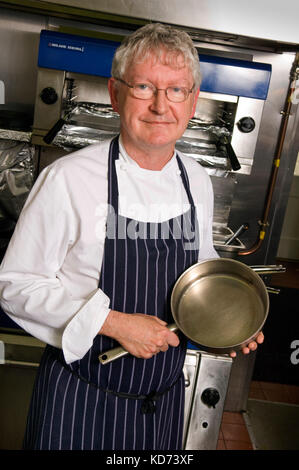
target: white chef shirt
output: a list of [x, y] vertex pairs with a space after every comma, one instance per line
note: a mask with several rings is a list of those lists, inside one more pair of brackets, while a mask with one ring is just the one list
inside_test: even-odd
[[[63, 349], [67, 364], [82, 358], [92, 345], [94, 337], [98, 334], [110, 310], [109, 299], [98, 286], [104, 249], [108, 183], [107, 181], [109, 140], [79, 150], [57, 160], [42, 171], [28, 197], [19, 219], [0, 268], [0, 291], [2, 308], [22, 329], [44, 342]], [[119, 213], [123, 216], [147, 222], [160, 222], [181, 214], [189, 208], [186, 192], [183, 186], [175, 154], [160, 172], [143, 169], [128, 156], [120, 142], [120, 155], [116, 165], [119, 193]], [[217, 257], [212, 241], [213, 195], [210, 179], [206, 172], [197, 162], [179, 153], [188, 174], [191, 192], [196, 206], [200, 238], [199, 260]]]

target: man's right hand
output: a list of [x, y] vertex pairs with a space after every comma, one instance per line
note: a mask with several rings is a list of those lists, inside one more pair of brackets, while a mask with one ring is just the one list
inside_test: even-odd
[[139, 358], [148, 359], [161, 351], [167, 351], [169, 346], [175, 347], [179, 345], [179, 340], [178, 336], [167, 328], [167, 323], [157, 317], [143, 314], [128, 314], [112, 310], [111, 309], [99, 333], [110, 337], [116, 340], [131, 354]]

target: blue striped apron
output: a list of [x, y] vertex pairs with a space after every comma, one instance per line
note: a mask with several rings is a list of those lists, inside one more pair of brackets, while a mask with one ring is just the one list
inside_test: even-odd
[[[105, 450], [174, 450], [181, 449], [184, 411], [184, 379], [182, 371], [185, 357], [186, 339], [180, 333], [180, 344], [145, 360], [128, 355], [109, 364], [101, 365], [98, 359], [99, 354], [118, 345], [117, 341], [102, 335], [96, 336], [92, 347], [82, 359], [67, 365], [64, 360], [62, 350], [47, 345], [41, 362], [34, 389], [28, 418], [24, 444], [24, 449]], [[115, 162], [119, 157], [118, 137], [110, 145], [108, 169], [108, 210], [106, 237], [99, 286], [110, 299], [110, 309], [129, 313], [140, 313], [155, 315], [169, 323], [173, 322], [170, 307], [170, 296], [173, 285], [182, 272], [198, 260], [198, 233], [196, 212], [185, 168], [178, 156], [176, 157], [190, 205], [189, 210], [182, 215], [161, 223], [144, 223], [118, 215], [118, 189]]]

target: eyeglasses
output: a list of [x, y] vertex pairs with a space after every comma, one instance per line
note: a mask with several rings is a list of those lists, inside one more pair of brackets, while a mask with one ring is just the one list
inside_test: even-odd
[[132, 94], [135, 98], [144, 100], [148, 100], [152, 98], [156, 95], [158, 91], [165, 91], [166, 96], [169, 101], [179, 103], [187, 100], [189, 94], [193, 92], [195, 84], [193, 85], [191, 89], [185, 88], [187, 87], [173, 86], [167, 87], [166, 89], [162, 89], [156, 88], [153, 84], [149, 83], [138, 83], [131, 85], [119, 78], [115, 79], [119, 81], [128, 87], [132, 90]]

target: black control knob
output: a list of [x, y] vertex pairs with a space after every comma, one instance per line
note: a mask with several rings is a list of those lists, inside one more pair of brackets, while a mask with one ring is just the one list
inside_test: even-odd
[[215, 408], [215, 405], [219, 402], [220, 398], [220, 395], [216, 388], [207, 388], [202, 392], [201, 399], [207, 406]]
[[41, 100], [46, 104], [50, 105], [55, 103], [58, 99], [58, 96], [54, 88], [50, 87], [46, 87], [41, 91], [40, 96]]
[[240, 119], [237, 124], [239, 130], [244, 133], [248, 133], [253, 131], [255, 127], [255, 122], [253, 118], [251, 117], [244, 117]]

